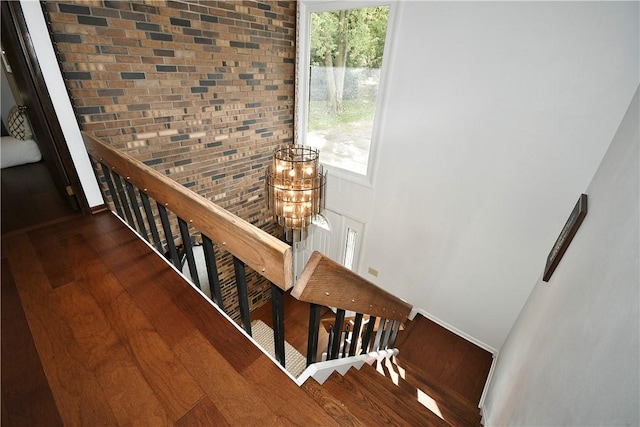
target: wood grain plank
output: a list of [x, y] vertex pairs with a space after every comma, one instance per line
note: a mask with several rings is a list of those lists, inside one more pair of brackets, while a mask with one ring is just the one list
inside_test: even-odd
[[369, 426], [380, 425], [394, 425], [393, 420], [384, 414], [380, 415], [373, 412], [369, 408], [361, 403], [360, 399], [356, 393], [360, 394], [363, 391], [358, 391], [351, 389], [352, 385], [348, 382], [339, 373], [335, 372], [322, 384], [324, 390], [336, 399], [362, 423]]
[[171, 422], [163, 406], [141, 372], [137, 361], [129, 354], [128, 350], [113, 329], [94, 298], [77, 282], [56, 290], [55, 296], [63, 318], [71, 329], [75, 340], [84, 352], [83, 358], [77, 362], [95, 374], [107, 401], [120, 425], [126, 425], [141, 421], [146, 424], [166, 425]]
[[326, 412], [340, 425], [345, 426], [367, 426], [357, 418], [341, 401], [341, 400], [332, 394], [316, 381], [312, 377], [301, 386], [301, 388], [323, 407]]
[[19, 292], [42, 365], [63, 422], [67, 425], [116, 425], [117, 422], [98, 381], [96, 377], [82, 362], [84, 356], [64, 318], [55, 308], [50, 285], [38, 261], [37, 255], [24, 235], [3, 237], [3, 252], [7, 257], [15, 278], [16, 286]]
[[2, 214], [1, 218], [3, 235], [57, 221], [63, 218], [79, 216], [79, 212], [74, 212], [67, 200], [62, 197], [55, 187], [49, 171], [43, 162], [28, 164], [3, 169], [1, 184]]
[[405, 322], [413, 307], [401, 299], [370, 282], [348, 269], [317, 251], [314, 251], [291, 291], [291, 295], [302, 301], [328, 306], [394, 320]]
[[177, 359], [175, 355], [134, 301], [93, 250], [82, 236], [74, 236], [63, 240], [63, 244], [69, 257], [76, 268], [85, 288], [93, 297], [105, 315], [117, 335], [121, 339], [141, 372], [173, 422], [179, 419], [204, 397], [204, 393], [192, 377]]
[[425, 407], [417, 401], [417, 394], [412, 394], [397, 386], [393, 382], [379, 374], [374, 367], [365, 364], [359, 371], [352, 370], [348, 372], [345, 379], [353, 385], [354, 389], [367, 391], [361, 395], [366, 396], [365, 401], [373, 407], [381, 409], [398, 423], [414, 426], [423, 425], [448, 427], [449, 423]]
[[425, 379], [421, 374], [421, 370], [416, 368], [406, 361], [396, 365], [404, 370], [404, 378], [399, 380], [399, 386], [413, 394], [417, 395], [418, 390], [430, 398], [437, 406], [444, 419], [454, 426], [481, 426], [481, 419], [478, 407], [462, 396], [450, 389], [439, 384]]
[[247, 382], [252, 385], [256, 393], [260, 395], [264, 401], [278, 417], [280, 423], [287, 425], [317, 425], [326, 426], [337, 425], [336, 421], [325, 412], [321, 406], [305, 393], [301, 393], [298, 385], [288, 377], [282, 374], [280, 370], [270, 359], [260, 358], [244, 371], [243, 375]]
[[427, 380], [447, 387], [464, 397], [474, 404], [479, 402], [491, 365], [493, 358], [492, 354], [473, 344], [418, 314], [413, 320], [407, 324], [405, 330], [399, 332], [396, 346], [400, 351], [397, 359], [401, 365], [405, 361], [418, 369]]
[[[177, 344], [175, 350], [183, 363], [200, 384], [226, 421], [234, 425], [275, 425], [278, 418], [271, 408], [256, 393], [252, 385], [245, 380], [241, 373], [237, 372], [200, 333], [194, 332]], [[274, 394], [278, 392], [274, 390]]]
[[3, 426], [47, 424], [53, 426], [59, 426], [63, 425], [36, 349], [15, 283], [8, 260], [2, 257], [1, 276], [1, 355], [2, 421]]
[[195, 407], [175, 423], [175, 427], [191, 427], [214, 426], [229, 426], [234, 425], [227, 422], [226, 420], [208, 396], [200, 401]]
[[[64, 256], [64, 249], [55, 233], [40, 233], [32, 230], [29, 234], [32, 245], [38, 257], [51, 286], [55, 289], [76, 280], [75, 279], [69, 257]], [[55, 253], [59, 256], [50, 256]]]
[[[137, 239], [120, 246], [120, 251], [111, 251], [101, 254], [103, 261], [113, 274], [121, 283], [158, 330], [162, 330], [165, 338], [172, 347], [176, 340], [180, 340], [193, 328], [197, 329], [219, 352], [239, 373], [264, 354], [258, 348], [247, 340], [230, 322], [228, 318], [223, 315], [185, 280], [169, 267], [165, 261], [156, 255], [149, 256], [150, 250], [144, 242]], [[166, 307], [172, 314], [170, 325], [168, 317], [161, 307]], [[94, 244], [93, 238], [89, 243]], [[150, 291], [149, 287], [156, 288]]]

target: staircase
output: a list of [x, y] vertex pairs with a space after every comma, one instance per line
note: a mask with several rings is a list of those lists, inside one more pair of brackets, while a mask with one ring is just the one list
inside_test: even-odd
[[[468, 394], [457, 392], [455, 385], [466, 384], [467, 366], [476, 364], [480, 358], [472, 356], [470, 364], [465, 360], [469, 343], [459, 337], [434, 340], [431, 331], [425, 333], [418, 327], [424, 322], [408, 321], [412, 306], [320, 253], [314, 251], [294, 286], [292, 271], [292, 250], [290, 246], [171, 180], [165, 176], [97, 139], [84, 134], [85, 145], [108, 187], [103, 196], [111, 196], [115, 212], [144, 240], [167, 258], [178, 271], [183, 269], [177, 243], [181, 242], [194, 287], [202, 291], [201, 277], [206, 277], [213, 304], [224, 311], [216, 255], [222, 250], [230, 255], [238, 298], [241, 328], [252, 337], [252, 314], [249, 310], [247, 270], [271, 282], [271, 320], [267, 323], [273, 330], [274, 360], [285, 367], [285, 298], [287, 294], [306, 305], [309, 314], [307, 346], [297, 351], [306, 355], [306, 365], [315, 365], [319, 350], [319, 333], [322, 312], [329, 306], [336, 314], [330, 326], [327, 353], [331, 362], [344, 357], [348, 336], [361, 338], [350, 343], [360, 343], [366, 355], [374, 352], [391, 356], [398, 347], [401, 353], [395, 358], [368, 359], [372, 364], [358, 364], [359, 369], [345, 367], [346, 359], [361, 357], [355, 345], [350, 345], [347, 358], [342, 360], [340, 372], [325, 371], [323, 385], [312, 379], [301, 380], [303, 390], [315, 399], [323, 410], [340, 425], [480, 425], [477, 405], [491, 362], [491, 355], [484, 371], [472, 378], [473, 389], [479, 384], [480, 392]], [[206, 273], [199, 271], [194, 254], [194, 241], [202, 242]], [[455, 351], [446, 354], [441, 351], [452, 341]], [[430, 366], [439, 364], [441, 372], [434, 373]], [[345, 322], [348, 312], [353, 318], [353, 324]], [[435, 352], [435, 357], [427, 360], [421, 357]], [[288, 320], [288, 332], [296, 326]], [[448, 384], [447, 377], [455, 380]]]
[[[330, 375], [324, 383], [320, 384], [311, 377], [300, 387], [318, 402], [329, 415], [340, 425], [375, 426], [382, 425], [417, 426], [481, 426], [481, 420], [477, 404], [444, 385], [427, 377], [425, 370], [401, 358], [402, 352], [395, 358], [376, 361], [372, 365], [364, 364], [361, 369], [350, 368], [344, 376], [336, 372]], [[413, 322], [409, 322], [407, 330], [410, 336]], [[422, 337], [427, 342], [430, 337]]]

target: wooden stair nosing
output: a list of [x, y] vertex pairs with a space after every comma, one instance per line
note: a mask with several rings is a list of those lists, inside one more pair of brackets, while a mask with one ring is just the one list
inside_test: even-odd
[[348, 409], [345, 406], [340, 399], [330, 393], [320, 384], [314, 378], [310, 378], [300, 387], [309, 395], [323, 408], [325, 412], [341, 425], [358, 426], [366, 426]]
[[374, 396], [373, 400], [379, 402], [380, 406], [388, 406], [403, 419], [407, 421], [409, 425], [450, 426], [451, 424], [441, 418], [417, 400], [417, 394], [395, 385], [390, 378], [383, 376], [377, 371], [375, 367], [366, 365], [358, 372], [349, 372], [346, 377], [356, 385], [365, 389]]
[[420, 374], [421, 370], [416, 367], [410, 362], [403, 360], [399, 355], [395, 357], [399, 363], [393, 363], [406, 371], [405, 380], [400, 382], [405, 389], [409, 390], [415, 388], [419, 388], [437, 403], [445, 419], [455, 420], [457, 425], [470, 425], [481, 426], [481, 418], [479, 409], [470, 401], [456, 392], [426, 378]]
[[365, 425], [369, 426], [378, 425], [407, 425], [404, 423], [400, 424], [396, 417], [393, 416], [393, 412], [389, 413], [382, 409], [371, 404], [371, 399], [367, 390], [359, 386], [355, 385], [345, 377], [334, 373], [325, 382], [322, 386], [328, 392], [341, 402], [345, 407]]

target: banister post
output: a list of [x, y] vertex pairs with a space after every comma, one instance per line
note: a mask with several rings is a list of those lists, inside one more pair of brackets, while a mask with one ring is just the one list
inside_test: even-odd
[[320, 323], [320, 305], [312, 303], [310, 305], [309, 328], [308, 334], [307, 357], [307, 366], [308, 366], [316, 362], [317, 358], [318, 335], [319, 331]]
[[285, 342], [284, 319], [284, 291], [280, 288], [272, 283], [271, 284], [271, 296], [273, 320], [274, 340], [275, 357], [281, 366], [285, 367]]

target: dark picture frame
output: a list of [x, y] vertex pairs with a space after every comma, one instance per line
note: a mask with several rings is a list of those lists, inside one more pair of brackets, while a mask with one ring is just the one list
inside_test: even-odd
[[543, 277], [543, 281], [548, 282], [575, 235], [587, 213], [587, 195], [582, 193], [577, 202], [547, 258], [546, 264]]

